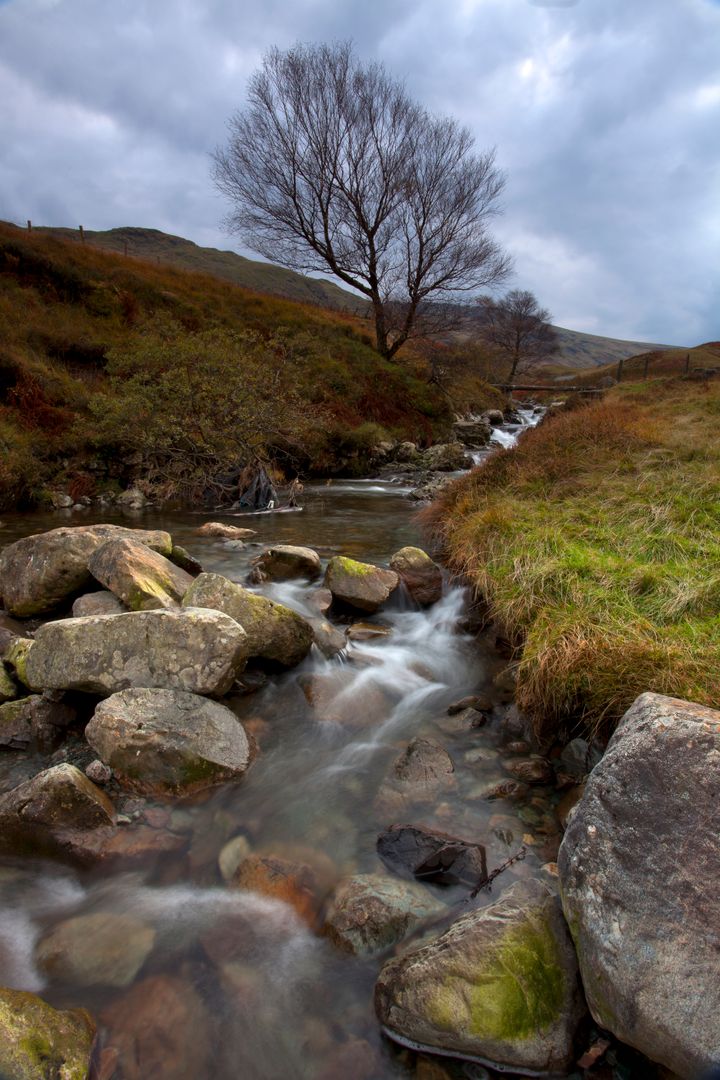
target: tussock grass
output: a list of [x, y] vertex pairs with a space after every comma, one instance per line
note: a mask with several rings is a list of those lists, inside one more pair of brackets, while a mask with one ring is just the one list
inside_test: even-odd
[[518, 701], [530, 714], [543, 738], [582, 721], [604, 735], [640, 692], [652, 690], [720, 707], [720, 446], [717, 439], [720, 381], [698, 384], [669, 380], [648, 386], [629, 385], [616, 388], [603, 401], [549, 418], [512, 450], [502, 452], [451, 487], [425, 513], [426, 522], [455, 570], [468, 576], [517, 650]]

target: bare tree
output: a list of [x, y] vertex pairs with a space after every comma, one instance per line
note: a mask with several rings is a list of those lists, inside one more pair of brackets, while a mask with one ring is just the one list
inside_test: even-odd
[[471, 134], [451, 119], [434, 117], [410, 99], [402, 86], [379, 64], [361, 65], [348, 42], [332, 45], [298, 45], [285, 52], [273, 48], [250, 81], [247, 106], [231, 118], [229, 144], [215, 153], [215, 182], [233, 205], [226, 223], [253, 249], [271, 260], [302, 271], [328, 271], [368, 299], [374, 319], [377, 350], [391, 359], [411, 336], [447, 327], [458, 320], [458, 304], [471, 293], [497, 284], [508, 274], [509, 262], [487, 230], [504, 182], [491, 151], [475, 156]]
[[533, 293], [522, 290], [513, 290], [499, 300], [494, 300], [490, 297], [482, 297], [480, 301], [480, 339], [495, 351], [505, 370], [504, 376], [510, 384], [517, 375], [530, 371], [556, 354], [560, 347], [559, 337], [550, 322], [551, 316], [548, 310], [540, 307]]

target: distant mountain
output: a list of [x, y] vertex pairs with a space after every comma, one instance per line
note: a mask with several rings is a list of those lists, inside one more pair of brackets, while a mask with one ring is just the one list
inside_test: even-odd
[[[211, 274], [256, 291], [350, 313], [361, 314], [367, 310], [366, 302], [360, 297], [328, 280], [309, 277], [273, 264], [246, 258], [232, 251], [202, 247], [189, 240], [153, 229], [126, 226], [104, 231], [85, 230], [86, 243], [132, 257]], [[552, 363], [553, 369], [583, 369], [607, 365], [647, 350], [667, 348], [657, 343], [618, 340], [556, 327], [561, 340], [561, 350]], [[40, 227], [34, 232], [71, 237], [80, 240], [77, 229]]]

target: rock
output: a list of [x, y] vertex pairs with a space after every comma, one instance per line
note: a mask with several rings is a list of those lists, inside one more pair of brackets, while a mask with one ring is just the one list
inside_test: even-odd
[[108, 1042], [118, 1050], [123, 1080], [194, 1080], [213, 1075], [210, 1039], [210, 1020], [199, 997], [187, 980], [162, 974], [146, 977], [101, 1012], [101, 1021], [108, 1030]]
[[[17, 698], [20, 692], [18, 687], [8, 673], [4, 666], [0, 661], [0, 716], [2, 716], [1, 708], [3, 703], [10, 702]], [[0, 720], [0, 740], [2, 737], [2, 723]]]
[[97, 549], [88, 561], [88, 568], [97, 581], [110, 590], [130, 611], [177, 607], [193, 580], [191, 576], [162, 555], [131, 539], [110, 540]]
[[[503, 412], [499, 409], [492, 409], [485, 412], [484, 416], [488, 423], [495, 427], [501, 426], [505, 422], [506, 418]], [[512, 415], [507, 418], [512, 420]]]
[[504, 770], [523, 783], [532, 784], [548, 784], [554, 780], [554, 772], [551, 765], [545, 758], [538, 756], [532, 756], [527, 758], [507, 759], [503, 761]]
[[232, 880], [241, 863], [251, 854], [250, 844], [246, 836], [240, 834], [230, 839], [222, 848], [218, 856], [218, 864], [222, 878], [226, 883]]
[[332, 594], [328, 588], [320, 587], [313, 590], [306, 595], [306, 602], [310, 608], [316, 611], [321, 615], [325, 615], [331, 606], [332, 602]]
[[442, 595], [443, 581], [441, 568], [421, 549], [414, 547], [404, 547], [394, 554], [390, 561], [390, 569], [396, 572], [414, 600], [422, 606], [428, 606], [440, 600]]
[[445, 905], [436, 900], [424, 886], [375, 874], [362, 874], [351, 877], [339, 886], [332, 899], [326, 915], [323, 932], [333, 943], [344, 951], [357, 955], [371, 955], [395, 944], [420, 923], [446, 910]]
[[310, 650], [313, 640], [313, 630], [308, 622], [289, 608], [250, 591], [218, 574], [202, 573], [192, 584], [185, 596], [182, 604], [223, 612], [237, 622], [244, 630], [247, 637], [247, 655], [263, 659], [287, 668], [295, 666], [303, 660]]
[[345, 634], [326, 620], [321, 618], [310, 619], [310, 624], [313, 630], [314, 642], [322, 654], [327, 658], [332, 658], [341, 652], [346, 648], [347, 642]]
[[458, 443], [478, 449], [483, 448], [489, 444], [492, 431], [491, 423], [485, 419], [471, 420], [459, 421], [453, 424], [453, 433]]
[[562, 750], [559, 761], [559, 771], [572, 778], [577, 782], [582, 781], [592, 770], [602, 757], [602, 753], [596, 744], [590, 745], [585, 739], [577, 738], [570, 741]]
[[261, 554], [255, 563], [256, 568], [260, 573], [262, 580], [283, 581], [298, 578], [314, 579], [320, 575], [321, 570], [320, 555], [314, 550], [307, 547], [288, 545], [275, 545]]
[[453, 923], [445, 933], [429, 943], [385, 964], [374, 991], [376, 1011], [385, 1032], [399, 1043], [481, 1060], [511, 1072], [564, 1073], [572, 1067], [574, 1034], [584, 1011], [577, 975], [577, 963], [557, 897], [545, 883], [534, 881], [513, 884], [493, 905], [470, 912]]
[[467, 696], [451, 704], [447, 709], [447, 715], [452, 716], [461, 713], [466, 710], [471, 709], [481, 712], [491, 712], [493, 707], [491, 699], [487, 696], [475, 695]]
[[448, 476], [439, 476], [425, 482], [420, 485], [409, 492], [408, 497], [415, 501], [427, 501], [435, 499], [443, 489], [455, 482], [455, 478]]
[[136, 487], [131, 487], [119, 494], [115, 501], [118, 506], [129, 509], [141, 509], [151, 504], [142, 491]]
[[99, 591], [85, 594], [76, 599], [72, 606], [72, 615], [78, 618], [97, 615], [119, 614], [127, 610], [124, 604], [111, 592], [106, 590]]
[[68, 509], [73, 507], [74, 501], [71, 496], [66, 493], [58, 492], [50, 492], [50, 501], [53, 509]]
[[299, 683], [307, 702], [311, 706], [314, 719], [324, 723], [334, 723], [358, 729], [379, 725], [387, 714], [388, 698], [379, 686], [372, 684], [364, 685], [362, 693], [358, 693], [355, 673], [344, 667], [336, 667], [331, 670], [300, 676]]
[[143, 794], [171, 794], [188, 793], [243, 776], [250, 764], [250, 746], [242, 726], [234, 714], [226, 707], [193, 694], [174, 690], [135, 688], [116, 693], [99, 704], [85, 731], [87, 742], [123, 784]]
[[316, 1074], [316, 1080], [337, 1080], [341, 1077], [345, 1080], [376, 1080], [385, 1072], [384, 1063], [377, 1049], [366, 1040], [351, 1036], [343, 1043], [334, 1047], [323, 1059]]
[[81, 986], [101, 986], [124, 987], [133, 982], [153, 948], [156, 931], [131, 915], [100, 912], [71, 918], [54, 926], [39, 942], [35, 951], [35, 959], [40, 969], [54, 981]]
[[168, 557], [173, 564], [188, 573], [191, 577], [195, 577], [204, 571], [200, 562], [183, 547], [178, 545], [173, 545], [170, 555]]
[[444, 717], [436, 718], [435, 723], [445, 734], [458, 734], [482, 727], [487, 723], [487, 714], [474, 708], [467, 708], [461, 712], [454, 712]]
[[502, 799], [518, 799], [526, 797], [529, 793], [528, 785], [517, 779], [510, 779], [500, 776], [488, 777], [473, 788], [472, 792], [467, 794], [469, 798], [489, 800]]
[[456, 471], [472, 467], [472, 460], [466, 453], [464, 446], [459, 442], [446, 444], [440, 444], [429, 448], [422, 453], [422, 467], [431, 471]]
[[95, 759], [86, 766], [85, 771], [85, 775], [94, 783], [102, 786], [110, 782], [112, 778], [112, 770], [98, 759]]
[[95, 1024], [85, 1009], [56, 1010], [35, 994], [11, 989], [0, 989], [0, 1076], [5, 1080], [83, 1080], [90, 1076], [92, 1053], [95, 1040]]
[[248, 643], [244, 631], [234, 620], [219, 612], [196, 608], [184, 608], [180, 611], [148, 611], [89, 617], [45, 624], [38, 631], [26, 663], [28, 680], [33, 689], [70, 689], [103, 695], [134, 687], [149, 687], [184, 690], [192, 693], [222, 695], [230, 688], [235, 677], [243, 667], [248, 654]]
[[159, 531], [135, 530], [113, 525], [104, 525], [65, 527], [26, 537], [4, 548], [0, 555], [0, 593], [10, 614], [23, 617], [47, 613], [92, 584], [92, 579], [87, 563], [95, 550], [110, 539], [130, 538], [163, 554], [169, 554], [172, 548], [170, 533]]
[[399, 582], [398, 576], [394, 571], [382, 569], [372, 565], [341, 556], [335, 556], [328, 563], [324, 583], [330, 590], [335, 600], [370, 613], [377, 611], [396, 588]]
[[16, 850], [54, 854], [73, 849], [76, 830], [91, 831], [114, 825], [116, 819], [115, 810], [108, 797], [73, 765], [61, 764], [43, 771], [0, 797], [0, 850], [12, 852]]
[[563, 904], [575, 941], [588, 1003], [598, 1025], [681, 1077], [701, 1076], [720, 1062], [720, 897], [720, 834], [717, 827], [717, 802], [720, 789], [720, 711], [648, 692], [640, 696], [623, 717], [602, 758], [589, 777], [584, 796], [569, 821], [558, 858]]
[[255, 892], [281, 900], [293, 907], [300, 917], [311, 924], [315, 921], [319, 907], [319, 899], [316, 895], [317, 883], [315, 874], [309, 865], [266, 854], [251, 854], [240, 863], [231, 882], [232, 886]]
[[40, 695], [33, 695], [0, 705], [0, 745], [15, 749], [25, 749], [31, 746], [46, 754], [57, 748], [64, 736], [64, 730], [76, 719], [77, 713], [75, 709], [61, 702], [57, 702]]
[[416, 444], [410, 441], [405, 441], [398, 444], [393, 451], [393, 458], [396, 463], [409, 463], [415, 458], [418, 452]]
[[397, 824], [389, 827], [378, 836], [377, 853], [385, 864], [400, 875], [440, 884], [463, 884], [474, 886], [486, 877], [486, 859], [484, 847], [423, 826]]
[[570, 788], [565, 792], [555, 808], [556, 814], [562, 828], [566, 828], [577, 806], [583, 797], [585, 789], [585, 784], [578, 784]]
[[5, 650], [3, 658], [5, 665], [10, 668], [17, 681], [24, 686], [29, 687], [26, 667], [27, 656], [34, 643], [33, 639], [19, 637], [15, 637], [10, 643]]
[[243, 528], [216, 522], [208, 522], [195, 530], [196, 535], [204, 536], [217, 537], [227, 539], [244, 540], [252, 537], [256, 535], [256, 530], [249, 528]]
[[356, 622], [351, 625], [346, 632], [347, 639], [351, 641], [358, 641], [362, 642], [384, 637], [389, 637], [392, 633], [392, 628], [383, 624], [364, 622]]
[[411, 741], [405, 750], [395, 761], [388, 777], [380, 787], [374, 805], [378, 817], [396, 817], [407, 812], [417, 803], [432, 802], [455, 786], [454, 766], [451, 757], [440, 745], [429, 739], [418, 738]]

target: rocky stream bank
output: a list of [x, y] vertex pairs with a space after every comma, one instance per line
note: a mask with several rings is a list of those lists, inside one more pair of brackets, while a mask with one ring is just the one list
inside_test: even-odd
[[0, 986], [0, 1075], [9, 1078], [128, 1078], [285, 1077], [358, 1080], [479, 1078], [493, 1069], [524, 1075], [641, 1076], [662, 1068], [691, 1078], [719, 1061], [716, 879], [720, 865], [714, 802], [720, 782], [720, 713], [647, 693], [637, 700], [606, 748], [578, 737], [565, 746], [537, 747], [530, 722], [515, 708], [508, 657], [467, 596], [414, 542], [406, 490], [380, 481], [311, 492], [305, 514], [273, 519], [235, 518], [168, 531], [163, 520], [60, 527], [21, 536], [0, 551]]

